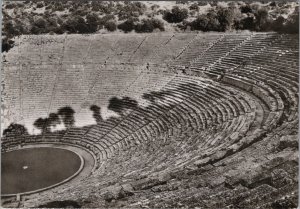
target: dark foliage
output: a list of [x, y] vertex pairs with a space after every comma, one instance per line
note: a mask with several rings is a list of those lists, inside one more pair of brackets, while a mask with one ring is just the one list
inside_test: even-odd
[[288, 17], [287, 22], [283, 30], [284, 32], [288, 33], [292, 33], [299, 34], [299, 7], [297, 7], [293, 13]]
[[7, 38], [3, 38], [5, 39], [2, 39], [2, 52], [8, 52], [14, 45], [14, 41], [12, 40], [8, 40]]
[[131, 31], [135, 29], [135, 21], [136, 23], [137, 19], [130, 18], [132, 19], [129, 19], [122, 23], [118, 25], [118, 29], [119, 29], [125, 32], [126, 33]]
[[220, 31], [225, 31], [230, 30], [233, 23], [234, 17], [234, 10], [230, 8], [219, 8], [217, 11], [217, 18], [220, 24], [219, 32]]
[[199, 11], [199, 7], [197, 3], [193, 3], [189, 8], [190, 10]]
[[272, 21], [269, 16], [268, 11], [265, 9], [259, 9], [254, 13], [255, 17], [255, 30], [260, 31], [264, 31], [271, 30], [270, 26], [271, 26]]
[[11, 123], [5, 130], [4, 128], [3, 135], [4, 136], [15, 136], [28, 135], [28, 131], [27, 130], [24, 126], [19, 124]]
[[202, 15], [198, 16], [196, 20], [192, 21], [190, 25], [192, 30], [200, 30], [205, 32], [208, 31], [220, 31], [220, 24], [217, 18], [217, 15], [213, 12], [211, 12], [206, 15]]
[[140, 17], [138, 16], [143, 15], [146, 9], [146, 7], [143, 3], [139, 2], [125, 2], [125, 4], [124, 6], [118, 5], [118, 11], [119, 9], [118, 16], [119, 20], [123, 20], [134, 17]]
[[188, 10], [186, 9], [180, 9], [180, 8], [176, 6], [174, 7], [173, 7], [171, 11], [166, 11], [163, 17], [163, 19], [170, 23], [178, 23], [182, 21], [188, 17]]
[[164, 31], [164, 27], [163, 22], [157, 19], [143, 19], [141, 23], [137, 23], [135, 27], [135, 31], [139, 33], [148, 33], [153, 32], [154, 29], [159, 29], [160, 31]]
[[243, 19], [240, 22], [236, 23], [236, 28], [242, 30], [254, 30], [255, 26], [255, 22], [254, 17], [247, 17]]
[[241, 13], [252, 13], [252, 9], [250, 5], [248, 3], [247, 5], [240, 7]]
[[108, 31], [112, 31], [111, 32], [116, 30], [117, 29], [117, 25], [116, 25], [115, 21], [111, 20], [109, 21], [107, 21], [104, 25], [104, 26]]

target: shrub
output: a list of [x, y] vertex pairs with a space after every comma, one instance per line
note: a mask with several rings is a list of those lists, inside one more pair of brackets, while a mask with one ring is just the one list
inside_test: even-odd
[[193, 3], [189, 8], [190, 10], [199, 11], [199, 8], [197, 3]]
[[160, 31], [164, 31], [164, 27], [162, 22], [158, 19], [143, 19], [141, 23], [138, 23], [135, 27], [135, 31], [139, 33], [148, 33], [153, 32], [154, 29], [159, 29]]
[[234, 20], [234, 9], [226, 8], [219, 8], [217, 11], [217, 18], [220, 24], [220, 31], [226, 31], [230, 29], [233, 24]]
[[5, 9], [12, 9], [16, 7], [17, 6], [13, 3], [9, 3], [11, 4], [7, 4], [5, 7]]
[[125, 2], [125, 4], [124, 6], [120, 5], [118, 5], [118, 16], [119, 20], [123, 20], [134, 17], [140, 17], [138, 16], [143, 15], [146, 9], [146, 7], [143, 3], [139, 2]]
[[217, 17], [217, 15], [214, 11], [210, 11], [207, 15], [201, 15], [196, 18], [196, 20], [192, 21], [190, 25], [191, 26], [191, 30], [195, 30], [208, 31], [220, 31], [220, 25], [219, 21]]
[[182, 21], [188, 17], [188, 13], [187, 9], [181, 9], [177, 6], [173, 7], [171, 11], [166, 11], [163, 16], [163, 19], [170, 23], [178, 23]]
[[8, 38], [3, 38], [5, 39], [2, 39], [2, 52], [8, 52], [12, 47], [13, 49], [14, 43], [14, 41], [10, 40], [6, 39]]
[[135, 22], [138, 20], [136, 19], [131, 18], [122, 23], [118, 25], [118, 29], [122, 30], [126, 33], [131, 31], [134, 30], [135, 26]]
[[43, 2], [37, 2], [37, 6], [35, 7], [40, 8], [44, 7], [44, 6]]
[[254, 15], [255, 15], [255, 30], [260, 31], [266, 31], [270, 29], [271, 21], [270, 17], [269, 16], [268, 11], [266, 9], [262, 8], [262, 9], [257, 10]]
[[135, 27], [135, 31], [139, 33], [148, 33], [153, 32], [154, 28], [152, 23], [150, 22], [152, 21], [147, 20], [143, 19], [145, 20], [142, 20], [142, 23], [138, 23]]
[[38, 18], [38, 19], [34, 21], [33, 25], [30, 31], [32, 32], [30, 33], [36, 34], [47, 33], [48, 31], [47, 22], [46, 20], [42, 18]]
[[288, 17], [287, 22], [285, 28], [285, 32], [288, 33], [293, 33], [298, 34], [299, 32], [299, 7], [297, 7], [293, 13]]
[[86, 17], [86, 21], [89, 32], [92, 33], [96, 32], [98, 29], [99, 22], [99, 18], [97, 14], [93, 13], [89, 14]]
[[247, 5], [240, 7], [241, 13], [252, 13], [253, 12], [251, 6], [249, 4], [245, 4]]
[[116, 22], [111, 20], [109, 21], [107, 21], [104, 25], [104, 26], [108, 31], [112, 31], [111, 32], [116, 30], [117, 26], [116, 27]]
[[248, 16], [250, 17], [247, 17], [239, 21], [236, 26], [236, 29], [247, 30], [254, 30], [255, 26], [255, 24], [254, 17]]
[[157, 19], [153, 18], [155, 19], [151, 19], [151, 21], [153, 25], [153, 26], [155, 29], [159, 29], [160, 31], [164, 31], [165, 30], [164, 25], [164, 24], [161, 20]]

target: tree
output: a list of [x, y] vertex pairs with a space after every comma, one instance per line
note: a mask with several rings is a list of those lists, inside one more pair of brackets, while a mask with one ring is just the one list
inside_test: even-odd
[[146, 19], [144, 19], [143, 18], [142, 23], [138, 23], [135, 27], [135, 31], [137, 32], [148, 33], [153, 32], [154, 28], [154, 27], [151, 21]]
[[134, 18], [131, 18], [122, 23], [118, 25], [118, 29], [122, 30], [126, 33], [131, 31], [134, 30], [135, 26], [135, 22], [138, 20]]
[[67, 106], [66, 107], [60, 108], [58, 111], [58, 115], [61, 116], [63, 122], [66, 128], [70, 128], [74, 126], [75, 122], [74, 116], [75, 112], [71, 107]]
[[270, 25], [271, 25], [271, 21], [269, 17], [268, 11], [266, 9], [262, 8], [262, 9], [257, 10], [254, 15], [255, 15], [255, 21], [256, 19], [255, 23], [256, 29], [258, 31], [264, 31], [268, 30]]
[[299, 32], [299, 7], [296, 7], [295, 10], [288, 18], [285, 29], [285, 32], [289, 33], [293, 33], [298, 34]]
[[7, 52], [12, 48], [13, 48], [14, 45], [14, 41], [12, 40], [8, 40], [7, 38], [3, 38], [5, 39], [2, 39], [2, 52]]
[[99, 20], [100, 20], [99, 16], [95, 13], [91, 13], [87, 15], [86, 16], [86, 23], [90, 33], [93, 33], [97, 31], [98, 30]]
[[23, 125], [14, 123], [11, 123], [5, 130], [4, 128], [3, 135], [4, 136], [15, 136], [28, 135], [28, 131], [27, 130]]
[[235, 14], [234, 9], [226, 8], [219, 8], [217, 11], [217, 18], [220, 24], [220, 31], [224, 31], [223, 32], [228, 30], [231, 29], [232, 24], [233, 26], [234, 14]]
[[244, 5], [246, 6], [242, 6], [240, 7], [241, 13], [252, 13], [253, 12], [251, 6], [248, 4]]
[[177, 6], [174, 6], [171, 11], [166, 11], [163, 16], [163, 19], [170, 23], [178, 23], [182, 21], [188, 17], [188, 10], [186, 9], [181, 9]]
[[218, 17], [215, 11], [210, 11], [206, 14], [208, 15], [204, 15], [204, 14], [197, 17], [196, 20], [192, 21], [190, 25], [192, 30], [200, 30], [205, 32], [208, 31], [220, 31], [220, 24], [218, 18]]
[[113, 32], [111, 31], [115, 31], [117, 27], [115, 21], [111, 20], [106, 22], [105, 22], [104, 26], [107, 30]]
[[255, 28], [255, 22], [253, 17], [247, 17], [243, 19], [239, 21], [239, 22], [236, 27], [238, 28], [236, 29], [247, 30], [254, 30]]

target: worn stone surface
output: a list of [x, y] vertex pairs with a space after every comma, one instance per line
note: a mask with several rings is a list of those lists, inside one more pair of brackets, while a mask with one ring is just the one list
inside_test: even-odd
[[[188, 34], [166, 33], [162, 35], [154, 34], [101, 35], [21, 36], [18, 45], [7, 53], [7, 61], [3, 67], [5, 78], [5, 106], [10, 108], [2, 113], [6, 115], [6, 123], [17, 121], [31, 122], [39, 116], [57, 110], [61, 105], [72, 104], [79, 115], [74, 118], [82, 123], [92, 121], [86, 117], [90, 105], [96, 105], [104, 109], [110, 107], [110, 111], [116, 113], [99, 120], [99, 114], [96, 123], [82, 125], [83, 127], [70, 127], [66, 130], [35, 135], [8, 137], [3, 139], [2, 150], [18, 149], [19, 144], [64, 143], [83, 148], [93, 154], [95, 166], [91, 174], [65, 187], [57, 187], [40, 193], [22, 197], [20, 201], [2, 199], [3, 207], [31, 207], [61, 205], [91, 208], [270, 208], [292, 208], [297, 206], [298, 182], [298, 54], [298, 36], [273, 33], [234, 33]], [[59, 63], [47, 59], [48, 55], [54, 54], [61, 59]], [[28, 54], [21, 54], [25, 49], [33, 49]], [[156, 55], [157, 49], [166, 56], [162, 57]], [[184, 74], [181, 69], [186, 66], [188, 70]], [[54, 40], [50, 43], [43, 44], [48, 39]], [[22, 77], [22, 88], [18, 83]], [[178, 49], [178, 42], [184, 47]], [[146, 68], [145, 61], [150, 63]]]

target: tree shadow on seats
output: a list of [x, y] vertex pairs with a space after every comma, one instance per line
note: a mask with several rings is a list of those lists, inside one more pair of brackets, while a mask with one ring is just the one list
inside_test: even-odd
[[66, 200], [62, 201], [57, 201], [49, 202], [43, 205], [38, 206], [38, 208], [81, 208], [81, 207], [76, 201], [70, 200]]

